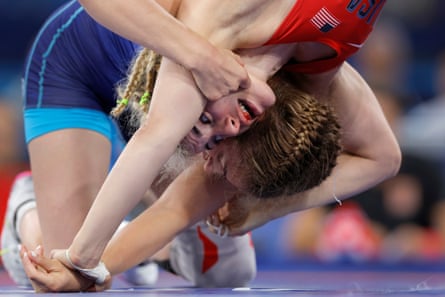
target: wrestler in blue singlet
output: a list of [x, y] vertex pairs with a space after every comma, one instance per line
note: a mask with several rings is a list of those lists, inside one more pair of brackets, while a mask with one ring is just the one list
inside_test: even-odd
[[23, 91], [25, 106], [24, 114], [25, 124], [25, 134], [27, 143], [39, 136], [57, 130], [69, 128], [82, 128], [92, 130], [102, 134], [112, 141], [116, 135], [113, 121], [109, 118], [109, 113], [115, 104], [116, 98], [115, 85], [127, 76], [127, 70], [140, 46], [113, 33], [100, 25], [91, 18], [77, 1], [70, 1], [55, 12], [50, 16], [39, 32], [30, 50], [25, 66]]

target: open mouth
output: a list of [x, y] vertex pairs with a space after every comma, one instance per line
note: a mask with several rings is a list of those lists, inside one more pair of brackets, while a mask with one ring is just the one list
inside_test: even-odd
[[260, 115], [260, 113], [256, 108], [255, 106], [254, 106], [248, 101], [242, 99], [238, 99], [238, 104], [239, 104], [243, 120], [247, 122], [250, 122]]

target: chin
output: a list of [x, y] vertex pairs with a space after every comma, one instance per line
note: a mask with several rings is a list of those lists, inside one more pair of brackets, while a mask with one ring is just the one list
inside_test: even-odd
[[181, 142], [178, 147], [178, 149], [187, 154], [187, 156], [191, 156], [196, 155], [204, 151], [205, 150], [204, 147], [198, 146], [200, 145], [195, 144], [190, 141], [189, 142], [187, 137], [181, 141]]
[[186, 146], [180, 145], [173, 154], [167, 161], [164, 165], [160, 174], [169, 176], [170, 178], [174, 178], [178, 175], [184, 170], [192, 164], [196, 159], [196, 155], [194, 152], [190, 152], [190, 147]]

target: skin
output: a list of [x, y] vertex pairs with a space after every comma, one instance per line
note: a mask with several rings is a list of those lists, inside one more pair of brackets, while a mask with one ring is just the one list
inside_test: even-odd
[[[23, 225], [20, 234], [24, 244], [32, 248], [43, 243], [46, 252], [55, 248], [68, 247], [78, 231], [100, 188], [104, 181], [110, 166], [111, 144], [103, 135], [83, 129], [63, 129], [46, 134], [31, 141], [28, 146], [35, 187], [39, 217], [40, 221], [32, 220], [32, 224]], [[216, 101], [206, 101], [202, 99], [200, 105], [205, 106], [205, 113], [208, 119], [209, 123], [194, 120], [194, 126], [188, 123], [187, 134], [185, 141], [194, 153], [202, 151], [206, 145], [214, 146], [218, 139], [234, 136], [243, 131], [254, 121], [255, 117], [246, 118], [242, 111], [239, 98], [243, 103], [253, 107], [257, 115], [273, 104], [275, 99], [267, 85], [255, 76], [255, 72], [261, 76], [265, 76], [254, 68], [251, 71], [252, 88], [244, 89], [236, 95], [228, 95]], [[170, 119], [174, 120], [188, 108], [184, 99], [182, 107], [178, 104], [173, 103], [166, 107], [175, 114], [169, 114]], [[170, 129], [162, 129], [161, 120], [156, 119], [150, 122], [157, 126], [154, 122], [159, 121], [159, 132], [164, 134]], [[193, 83], [188, 80], [183, 82], [186, 87]], [[177, 124], [165, 120], [165, 126]], [[54, 224], [53, 221], [63, 221], [64, 225]], [[166, 62], [166, 68], [174, 63]], [[199, 92], [196, 98], [203, 98]], [[177, 89], [179, 94], [184, 89]], [[245, 65], [248, 70], [250, 65]], [[54, 209], [60, 210], [54, 213]], [[30, 229], [30, 225], [36, 228]]]
[[[351, 67], [346, 65], [340, 72], [340, 78], [352, 81], [345, 89], [338, 90], [338, 96], [344, 92], [357, 91], [359, 100], [353, 96], [339, 96], [335, 107], [343, 113], [342, 124], [348, 123], [344, 138], [345, 151], [340, 158], [341, 163], [334, 169], [334, 173], [318, 187], [287, 197], [280, 197], [269, 200], [247, 199], [237, 199], [228, 201], [237, 190], [224, 179], [209, 178], [209, 174], [205, 172], [202, 163], [198, 162], [182, 173], [167, 189], [155, 203], [114, 237], [107, 247], [102, 258], [112, 275], [122, 272], [150, 256], [176, 236], [179, 232], [215, 211], [226, 203], [230, 204], [228, 216], [223, 221], [229, 225], [231, 235], [244, 233], [272, 219], [286, 214], [331, 202], [334, 194], [340, 199], [345, 199], [360, 190], [361, 185], [364, 181], [370, 185], [376, 182], [374, 174], [383, 178], [395, 174], [395, 168], [400, 160], [398, 155], [379, 155], [384, 151], [373, 140], [379, 132], [363, 135], [363, 131], [369, 123], [378, 125], [380, 129], [386, 130], [387, 124], [381, 113], [380, 107], [370, 90]], [[79, 290], [79, 276], [59, 262], [37, 255], [33, 256], [28, 253], [22, 253], [25, 269], [28, 275], [37, 285], [36, 290], [50, 291], [69, 290]], [[350, 149], [361, 150], [369, 157], [361, 157], [351, 154]], [[207, 169], [214, 167], [221, 169], [220, 164], [207, 164]], [[66, 260], [59, 254], [58, 259], [67, 265]], [[219, 154], [225, 151], [216, 149], [212, 153]], [[392, 166], [382, 166], [388, 162], [393, 162]], [[180, 197], [176, 194], [179, 189], [183, 191]], [[360, 165], [362, 167], [349, 166], [351, 163]], [[36, 265], [45, 269], [36, 270]], [[392, 141], [390, 137], [384, 140]], [[164, 224], [166, 219], [170, 224]], [[140, 237], [141, 233], [148, 235]], [[337, 186], [333, 187], [333, 181]]]
[[[236, 90], [249, 86], [250, 82], [247, 72], [239, 58], [229, 50], [215, 47], [206, 39], [196, 33], [172, 16], [177, 14], [180, 1], [164, 0], [137, 0], [130, 5], [118, 0], [109, 1], [107, 7], [103, 7], [100, 1], [81, 0], [80, 2], [90, 14], [100, 23], [104, 24], [113, 31], [147, 48], [151, 48], [158, 53], [182, 65], [191, 72], [204, 96], [212, 100], [218, 99]], [[162, 32], [157, 28], [163, 28]]]
[[[231, 229], [232, 234], [241, 233], [263, 224], [270, 219], [295, 211], [324, 204], [331, 201], [334, 193], [338, 198], [344, 199], [395, 174], [400, 163], [400, 153], [397, 143], [380, 110], [371, 91], [356, 72], [346, 64], [341, 68], [317, 75], [307, 75], [303, 77], [306, 89], [323, 98], [330, 98], [337, 109], [343, 127], [347, 127], [344, 138], [345, 153], [341, 156], [332, 176], [316, 189], [300, 194], [294, 199], [284, 199], [270, 207], [269, 203], [251, 205], [248, 212], [237, 221], [241, 226], [237, 230]], [[150, 110], [151, 115], [142, 128], [136, 133], [102, 187], [89, 215], [70, 248], [72, 260], [76, 265], [83, 267], [94, 267], [98, 262], [101, 254], [120, 220], [144, 192], [149, 184], [155, 177], [154, 173], [173, 150], [171, 144], [182, 138], [192, 127], [185, 125], [167, 135], [161, 128], [179, 124], [172, 121], [176, 113], [186, 107], [190, 114], [183, 117], [184, 122], [191, 122], [199, 116], [199, 112], [193, 114], [193, 110], [202, 110], [203, 102], [176, 102], [179, 96], [170, 95], [171, 101], [153, 104]], [[278, 5], [271, 6], [267, 1], [245, 1], [242, 8], [246, 14], [246, 22], [252, 21], [252, 26], [244, 30], [246, 23], [231, 19], [230, 10], [217, 10], [220, 1], [208, 1], [202, 9], [211, 9], [220, 13], [214, 19], [215, 23], [200, 27], [202, 20], [192, 19], [190, 2], [184, 1], [184, 9], [178, 9], [178, 18], [189, 25], [191, 29], [208, 28], [208, 32], [203, 33], [211, 42], [227, 48], [258, 46], [266, 41], [294, 1], [280, 1]], [[193, 221], [214, 211], [227, 201], [214, 201], [210, 198], [224, 190], [225, 186], [203, 177], [201, 188], [189, 192], [193, 197], [184, 198], [188, 205], [195, 205], [194, 197], [199, 196], [200, 201], [213, 201], [203, 203], [198, 212], [191, 209], [189, 214], [185, 204], [182, 209], [176, 209], [173, 203], [161, 204], [154, 209], [162, 213], [162, 207], [183, 217], [178, 219], [178, 224], [171, 227], [187, 226], [189, 221]], [[318, 58], [329, 57], [332, 53], [325, 46], [303, 43], [284, 47], [273, 47], [275, 51], [265, 65], [266, 72], [270, 75], [291, 56], [302, 62]], [[179, 82], [176, 94], [190, 94], [197, 91], [183, 80], [188, 77], [190, 83], [193, 78], [181, 68], [167, 62], [161, 66], [165, 81], [164, 86], [157, 84], [153, 98], [163, 97], [167, 95], [165, 88], [178, 83], [166, 74], [180, 73], [175, 78], [184, 75]], [[190, 181], [184, 182], [191, 175], [187, 175], [174, 182], [176, 189], [190, 185]], [[265, 23], [260, 23], [261, 18], [260, 7], [266, 13], [276, 16]], [[95, 226], [104, 221], [113, 222], [99, 234], [95, 230]], [[219, 32], [215, 29], [220, 23], [233, 25], [227, 31]], [[268, 47], [262, 47], [255, 52], [274, 52]], [[236, 39], [230, 38], [233, 31], [245, 33], [236, 35]], [[120, 197], [130, 197], [129, 201], [120, 201]], [[206, 176], [194, 172], [194, 184], [196, 176]], [[193, 6], [193, 11], [200, 11], [199, 7]], [[158, 156], [151, 160], [146, 156]], [[113, 209], [107, 209], [109, 205], [113, 205]], [[140, 147], [138, 142], [146, 144]], [[173, 229], [169, 232], [176, 234]]]

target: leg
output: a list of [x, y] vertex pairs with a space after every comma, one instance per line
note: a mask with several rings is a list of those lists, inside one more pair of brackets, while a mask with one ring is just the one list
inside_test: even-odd
[[[39, 245], [43, 245], [47, 254], [52, 248], [64, 248], [71, 242], [90, 206], [109, 169], [110, 160], [111, 142], [119, 143], [110, 120], [106, 114], [100, 112], [84, 110], [62, 109], [45, 110], [37, 109], [25, 111], [25, 127], [32, 168], [36, 170], [31, 178], [30, 172], [18, 176], [15, 182], [10, 196], [2, 234], [2, 248], [8, 251], [3, 256], [5, 267], [17, 284], [24, 285], [30, 284], [23, 270], [18, 252], [17, 245], [21, 243], [32, 249]], [[36, 199], [41, 205], [37, 216]], [[76, 129], [68, 127], [80, 125], [82, 129]], [[50, 196], [47, 201], [45, 195]]]
[[[25, 243], [34, 248], [41, 243], [40, 236], [40, 228], [37, 216], [34, 190], [30, 171], [26, 171], [18, 175], [14, 181], [9, 199], [1, 235], [2, 257], [4, 267], [12, 279], [20, 286], [31, 286], [23, 268], [19, 254], [20, 234], [23, 229], [29, 236]], [[32, 228], [24, 230], [28, 226]]]
[[222, 238], [210, 232], [205, 223], [199, 223], [176, 237], [172, 243], [170, 251], [170, 264], [174, 272], [182, 276], [197, 286], [202, 287], [238, 287], [245, 286], [256, 276], [256, 266], [255, 251], [249, 234], [243, 236]]
[[43, 135], [31, 141], [29, 145], [29, 151], [30, 157], [40, 222], [42, 230], [43, 247], [47, 253], [56, 248], [64, 248], [68, 247], [78, 230], [107, 174], [110, 164], [111, 146], [109, 140], [104, 136], [96, 132], [83, 129], [63, 129]]

